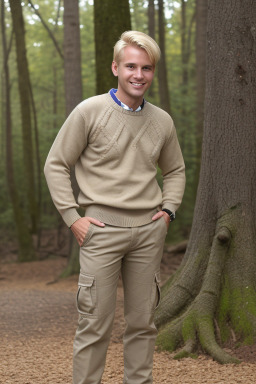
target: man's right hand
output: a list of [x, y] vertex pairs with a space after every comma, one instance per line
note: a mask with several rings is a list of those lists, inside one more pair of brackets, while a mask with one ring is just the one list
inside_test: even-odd
[[74, 222], [70, 227], [80, 247], [81, 246], [82, 246], [84, 239], [88, 231], [90, 224], [91, 223], [104, 228], [105, 224], [96, 219], [89, 217], [83, 217]]

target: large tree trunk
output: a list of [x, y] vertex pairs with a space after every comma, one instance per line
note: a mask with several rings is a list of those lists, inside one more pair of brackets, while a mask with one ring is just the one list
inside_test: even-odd
[[18, 242], [18, 261], [27, 261], [35, 259], [35, 254], [32, 237], [25, 219], [22, 209], [22, 200], [15, 182], [13, 161], [12, 138], [12, 129], [11, 106], [10, 82], [9, 73], [8, 60], [9, 54], [7, 44], [5, 25], [5, 9], [4, 0], [1, 0], [1, 22], [2, 42], [4, 65], [4, 73], [5, 77], [4, 81], [5, 87], [5, 128], [6, 136], [5, 134], [6, 142], [6, 175], [9, 194], [12, 205]]
[[111, 65], [113, 58], [113, 48], [116, 42], [124, 31], [131, 30], [131, 25], [129, 4], [129, 0], [94, 0], [94, 31], [95, 39], [96, 61], [96, 93], [101, 94], [107, 92], [112, 88], [117, 86], [117, 80], [113, 75], [111, 69]]
[[196, 70], [197, 100], [196, 123], [197, 147], [198, 171], [197, 173], [199, 177], [201, 153], [203, 132], [204, 112], [205, 85], [206, 79], [206, 48], [207, 18], [207, 14], [208, 0], [196, 0]]
[[18, 72], [19, 91], [22, 123], [22, 141], [23, 147], [24, 169], [24, 182], [26, 187], [30, 219], [31, 221], [31, 229], [32, 233], [37, 233], [39, 212], [36, 197], [34, 166], [34, 159], [32, 133], [31, 112], [30, 78], [29, 75], [28, 63], [26, 54], [25, 33], [24, 22], [23, 18], [21, 1], [13, 0], [9, 0], [10, 4], [14, 32], [16, 45], [16, 56]]
[[171, 110], [170, 104], [170, 100], [168, 84], [168, 80], [166, 63], [165, 42], [165, 25], [164, 4], [164, 0], [158, 0], [158, 22], [159, 42], [159, 46], [161, 50], [161, 57], [158, 66], [158, 75], [159, 87], [160, 105], [164, 110], [170, 114]]
[[204, 136], [202, 152], [202, 165], [192, 230], [187, 251], [179, 271], [167, 283], [163, 290], [163, 300], [156, 316], [156, 323], [160, 329], [158, 344], [165, 349], [172, 351], [184, 344], [179, 357], [189, 354], [200, 344], [207, 353], [221, 363], [237, 362], [218, 345], [227, 341], [232, 333], [239, 340], [251, 343], [256, 339], [256, 258], [255, 222], [256, 206], [255, 194], [256, 182], [256, 142], [255, 137], [256, 115], [256, 46], [255, 42], [256, 4], [255, 0], [209, 1], [208, 16], [208, 46]]

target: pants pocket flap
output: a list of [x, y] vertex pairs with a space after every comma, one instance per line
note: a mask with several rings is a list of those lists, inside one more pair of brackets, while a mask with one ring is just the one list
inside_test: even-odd
[[79, 277], [78, 285], [80, 286], [87, 287], [92, 287], [94, 280], [94, 276], [80, 274]]
[[160, 272], [157, 272], [155, 275], [155, 277], [157, 284], [160, 284], [161, 280]]

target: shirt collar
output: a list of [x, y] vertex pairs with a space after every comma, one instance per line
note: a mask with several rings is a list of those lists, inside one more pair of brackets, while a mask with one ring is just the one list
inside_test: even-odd
[[144, 106], [145, 102], [144, 98], [143, 101], [141, 105], [135, 110], [134, 110], [125, 104], [120, 101], [115, 94], [117, 91], [117, 89], [112, 88], [109, 92], [113, 100], [120, 106], [126, 110], [136, 112], [138, 112], [142, 110]]

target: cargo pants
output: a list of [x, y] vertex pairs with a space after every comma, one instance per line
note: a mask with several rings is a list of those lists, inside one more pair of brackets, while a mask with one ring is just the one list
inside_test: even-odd
[[132, 228], [128, 228], [109, 226], [99, 227], [91, 223], [80, 251], [80, 272], [78, 285], [77, 304], [79, 315], [78, 326], [74, 341], [73, 370], [73, 384], [100, 384], [105, 364], [107, 349], [109, 344], [115, 312], [117, 287], [120, 274], [121, 272], [124, 292], [124, 314], [126, 326], [123, 338], [124, 348], [124, 384], [149, 384], [153, 382], [152, 375], [153, 356], [157, 331], [153, 320], [154, 312], [160, 300], [160, 265], [167, 228], [164, 218], [161, 218], [146, 225]]

